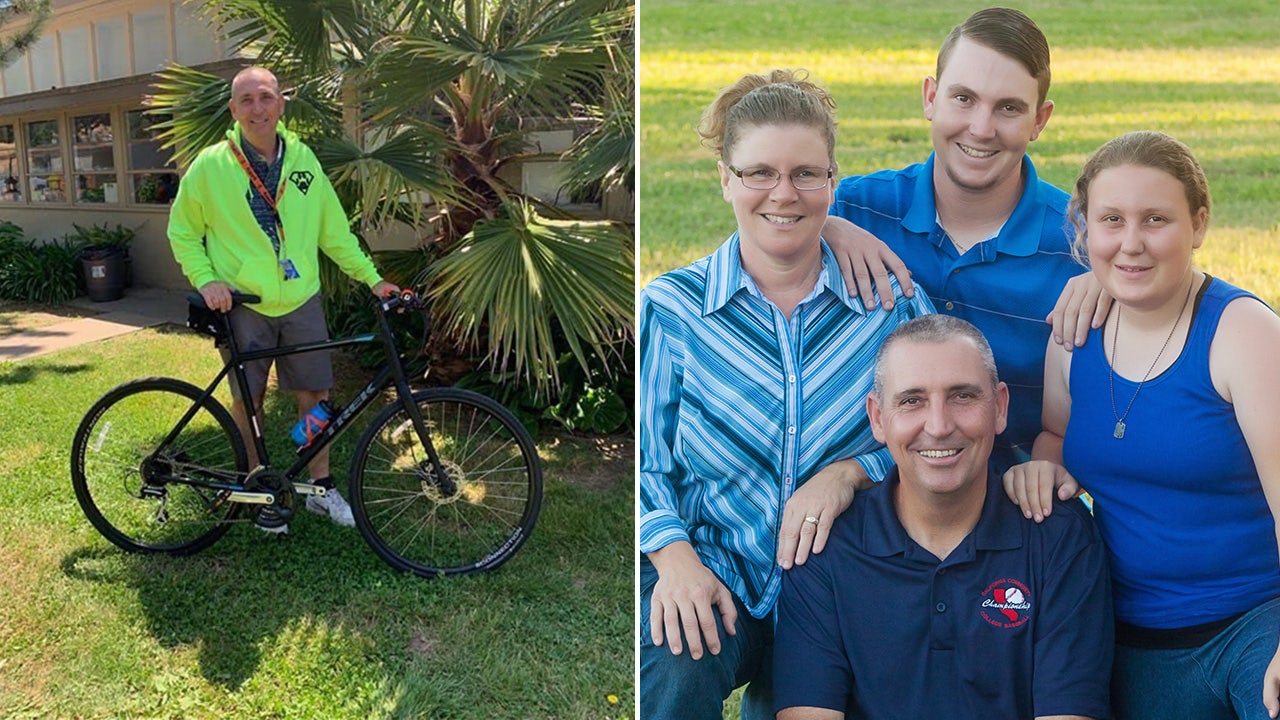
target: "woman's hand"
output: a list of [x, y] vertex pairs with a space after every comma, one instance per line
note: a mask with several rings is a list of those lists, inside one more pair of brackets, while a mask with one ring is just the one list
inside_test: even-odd
[[843, 218], [828, 216], [823, 227], [822, 236], [835, 256], [850, 295], [857, 294], [867, 310], [875, 309], [875, 294], [878, 293], [883, 307], [890, 310], [894, 305], [893, 292], [889, 282], [889, 273], [897, 277], [904, 295], [909, 298], [914, 296], [914, 286], [910, 280], [911, 274], [902, 261], [883, 242], [867, 231]]
[[1079, 494], [1080, 486], [1065, 468], [1056, 463], [1038, 460], [1033, 460], [1015, 466], [1006, 471], [1002, 479], [1005, 491], [1011, 500], [1021, 508], [1025, 517], [1040, 522], [1051, 514], [1055, 490], [1059, 499], [1065, 501]]
[[797, 489], [786, 503], [779, 532], [777, 562], [784, 569], [804, 564], [810, 555], [823, 552], [833, 521], [850, 506], [857, 489], [869, 485], [870, 481], [862, 467], [854, 460], [843, 460], [826, 466]]
[[1280, 649], [1278, 649], [1268, 666], [1264, 674], [1262, 693], [1264, 704], [1271, 718], [1277, 718], [1280, 714]]
[[660, 576], [651, 595], [650, 631], [654, 645], [661, 646], [665, 641], [673, 656], [683, 653], [682, 630], [689, 647], [690, 658], [697, 660], [703, 656], [703, 647], [713, 655], [720, 653], [721, 646], [714, 615], [718, 608], [727, 635], [736, 635], [737, 611], [731, 591], [701, 561], [689, 542], [680, 540], [647, 555]]
[[1091, 329], [1101, 327], [1105, 321], [1112, 304], [1112, 298], [1103, 288], [1092, 272], [1086, 272], [1069, 279], [1055, 306], [1045, 320], [1052, 325], [1052, 337], [1054, 342], [1060, 345], [1069, 352], [1075, 348], [1084, 345]]

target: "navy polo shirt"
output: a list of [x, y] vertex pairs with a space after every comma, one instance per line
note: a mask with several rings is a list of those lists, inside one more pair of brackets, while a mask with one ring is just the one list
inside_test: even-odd
[[937, 312], [964, 318], [981, 330], [993, 349], [1001, 380], [1009, 384], [1010, 394], [1008, 429], [997, 438], [991, 464], [998, 473], [1029, 458], [1030, 449], [1041, 428], [1044, 358], [1052, 327], [1044, 321], [1070, 278], [1085, 271], [1069, 252], [1073, 233], [1065, 219], [1069, 195], [1049, 183], [1040, 181], [1029, 157], [1023, 156], [1024, 191], [1015, 209], [995, 238], [974, 245], [961, 257], [939, 224], [933, 186], [934, 155], [925, 163], [842, 180], [837, 187], [831, 213], [855, 223], [885, 242], [907, 265], [914, 280], [934, 302]]
[[1105, 548], [1089, 514], [1078, 501], [1055, 502], [1054, 512], [1040, 525], [1024, 518], [1017, 506], [1008, 500], [995, 474], [988, 479], [987, 496], [978, 525], [943, 562], [910, 539], [895, 513], [894, 490], [900, 482], [896, 468], [884, 482], [857, 495], [851, 508], [835, 521], [825, 551], [785, 573], [778, 609], [773, 667], [775, 708], [811, 706], [843, 711], [849, 717], [882, 720], [1030, 718], [1061, 714], [1108, 718], [1114, 630]]

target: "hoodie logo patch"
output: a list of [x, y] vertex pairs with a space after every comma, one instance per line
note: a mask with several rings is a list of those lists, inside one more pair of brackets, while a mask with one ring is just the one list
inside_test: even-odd
[[314, 179], [313, 173], [306, 171], [295, 171], [289, 176], [289, 180], [297, 187], [299, 191], [306, 195], [310, 186]]

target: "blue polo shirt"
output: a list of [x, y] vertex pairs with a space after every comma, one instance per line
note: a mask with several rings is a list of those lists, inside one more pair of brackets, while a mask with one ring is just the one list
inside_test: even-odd
[[988, 477], [987, 497], [977, 526], [943, 562], [908, 537], [895, 512], [894, 492], [900, 481], [896, 468], [882, 484], [858, 494], [851, 509], [835, 520], [825, 551], [785, 573], [778, 608], [774, 657], [775, 708], [811, 706], [843, 711], [849, 718], [981, 720], [1065, 714], [1108, 718], [1114, 627], [1105, 548], [1090, 516], [1079, 502], [1055, 503], [1054, 511], [1041, 525], [1025, 519], [1005, 495], [996, 475]]
[[1071, 231], [1065, 218], [1069, 195], [1039, 178], [1029, 157], [1024, 156], [1021, 170], [1026, 181], [1021, 199], [997, 235], [972, 247], [961, 257], [939, 224], [933, 185], [934, 155], [925, 163], [842, 180], [837, 187], [831, 213], [855, 223], [885, 242], [910, 269], [913, 281], [927, 292], [938, 312], [960, 317], [979, 327], [992, 347], [1001, 379], [1010, 386], [1008, 429], [997, 438], [991, 464], [998, 473], [1027, 458], [1040, 430], [1045, 353], [1052, 327], [1044, 321], [1070, 278], [1086, 271], [1070, 254]]

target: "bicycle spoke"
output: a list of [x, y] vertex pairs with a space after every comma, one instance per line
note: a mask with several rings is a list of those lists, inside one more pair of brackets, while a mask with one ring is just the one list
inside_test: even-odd
[[[73, 442], [73, 481], [79, 502], [93, 525], [114, 543], [127, 550], [184, 553], [201, 549], [225, 532], [225, 523], [235, 515], [237, 508], [218, 490], [201, 485], [208, 482], [229, 483], [244, 478], [244, 451], [238, 430], [226, 409], [206, 398], [190, 413], [203, 391], [177, 380], [149, 379], [126, 384], [108, 393], [90, 409]], [[172, 434], [172, 438], [159, 449], [160, 444]]]
[[429, 390], [417, 401], [435, 456], [430, 454], [401, 406], [383, 412], [358, 449], [353, 491], [357, 520], [367, 540], [388, 562], [424, 575], [466, 573], [495, 566], [511, 556], [528, 535], [540, 504], [541, 479], [531, 441], [516, 420], [489, 399], [461, 390]]

